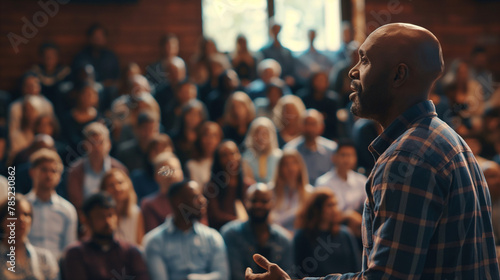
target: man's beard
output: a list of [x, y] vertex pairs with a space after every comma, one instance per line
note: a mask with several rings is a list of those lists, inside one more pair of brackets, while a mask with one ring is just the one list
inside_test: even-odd
[[252, 212], [248, 213], [249, 219], [250, 222], [254, 224], [259, 224], [266, 223], [267, 221], [268, 215], [269, 217], [269, 212], [262, 216], [255, 216]]
[[358, 87], [357, 89], [356, 96], [352, 102], [351, 111], [354, 115], [363, 118], [373, 119], [379, 121], [381, 116], [386, 115], [392, 105], [392, 99], [386, 90], [382, 91], [378, 91], [376, 94], [372, 93], [364, 93], [362, 89]]

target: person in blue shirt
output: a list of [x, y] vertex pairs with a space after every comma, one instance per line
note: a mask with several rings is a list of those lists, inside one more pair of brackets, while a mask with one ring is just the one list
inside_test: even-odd
[[258, 253], [279, 265], [286, 270], [291, 269], [292, 261], [292, 249], [290, 240], [287, 231], [279, 225], [270, 223], [268, 218], [274, 203], [272, 189], [263, 183], [258, 183], [249, 187], [247, 191], [245, 204], [248, 214], [249, 220], [244, 222], [236, 220], [229, 223], [220, 229], [226, 243], [231, 271], [231, 280], [245, 280], [244, 269], [251, 266], [254, 271], [259, 271], [259, 267], [253, 262], [252, 258], [253, 254]]
[[31, 166], [29, 174], [33, 182], [33, 189], [26, 195], [26, 199], [32, 204], [33, 212], [33, 218], [32, 229], [28, 236], [32, 245], [49, 250], [58, 259], [66, 247], [71, 243], [77, 240], [77, 213], [75, 207], [68, 201], [57, 194], [55, 189], [59, 185], [63, 168], [62, 160], [54, 150], [43, 148], [33, 154], [30, 158]]
[[164, 223], [147, 234], [143, 242], [145, 253], [151, 279], [156, 280], [179, 280], [183, 279], [224, 280], [229, 280], [229, 271], [226, 247], [221, 236], [216, 230], [203, 225], [199, 221], [206, 213], [206, 200], [202, 193], [199, 185], [193, 181], [183, 181], [174, 184], [170, 187], [167, 194], [172, 208], [173, 214], [167, 217]]

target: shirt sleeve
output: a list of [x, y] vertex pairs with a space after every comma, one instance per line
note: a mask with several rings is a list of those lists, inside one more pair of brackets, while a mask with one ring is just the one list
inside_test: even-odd
[[352, 279], [418, 279], [423, 272], [427, 252], [432, 236], [442, 214], [445, 196], [443, 187], [447, 184], [444, 178], [439, 177], [432, 164], [409, 152], [399, 151], [386, 160], [383, 166], [375, 172], [372, 186], [373, 202], [365, 205], [363, 221], [364, 248], [367, 255], [366, 269], [360, 273], [338, 274], [329, 275], [323, 278], [305, 278], [308, 279], [343, 280]]
[[69, 202], [67, 206], [69, 214], [68, 217], [68, 222], [65, 234], [64, 241], [62, 245], [62, 249], [66, 248], [68, 245], [76, 241], [77, 239], [77, 234], [78, 220], [76, 210]]
[[226, 246], [222, 237], [217, 231], [213, 230], [213, 256], [210, 263], [209, 268], [209, 272], [218, 272], [220, 276], [220, 280], [230, 280], [229, 273], [229, 267]]
[[144, 245], [145, 257], [151, 280], [169, 280], [168, 273], [168, 269], [164, 260], [162, 254], [160, 243], [156, 238], [152, 238], [144, 241]]

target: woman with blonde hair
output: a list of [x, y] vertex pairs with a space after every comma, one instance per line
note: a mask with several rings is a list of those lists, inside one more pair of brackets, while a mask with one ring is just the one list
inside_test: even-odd
[[137, 196], [133, 187], [132, 182], [126, 173], [120, 169], [114, 168], [106, 172], [101, 182], [100, 190], [108, 192], [116, 202], [117, 207], [116, 207], [118, 219], [118, 227], [116, 231], [116, 238], [138, 245], [141, 244], [144, 233], [144, 229], [143, 220], [140, 209], [137, 204]]
[[298, 97], [294, 95], [286, 95], [281, 97], [276, 105], [273, 110], [273, 121], [276, 126], [278, 130], [278, 140], [281, 148], [282, 147], [291, 140], [301, 135], [302, 131], [302, 122], [301, 117], [306, 109], [304, 104], [302, 100]]
[[232, 140], [239, 146], [243, 141], [248, 130], [250, 123], [254, 120], [255, 116], [255, 108], [253, 103], [249, 96], [245, 93], [241, 91], [237, 91], [229, 97], [229, 98], [226, 102], [225, 108], [224, 119], [223, 131], [225, 138]]
[[313, 189], [308, 180], [307, 168], [299, 152], [291, 149], [283, 150], [283, 154], [279, 160], [276, 169], [273, 181], [270, 183], [274, 188], [275, 199], [276, 203], [272, 213], [273, 221], [279, 224], [290, 231], [294, 231], [294, 224], [297, 211], [304, 203]]
[[278, 146], [278, 143], [276, 129], [273, 123], [269, 118], [263, 117], [259, 117], [252, 122], [244, 142], [246, 149], [242, 156], [244, 161], [250, 166], [254, 177], [257, 182], [262, 182], [266, 183], [271, 180], [280, 157], [282, 153]]

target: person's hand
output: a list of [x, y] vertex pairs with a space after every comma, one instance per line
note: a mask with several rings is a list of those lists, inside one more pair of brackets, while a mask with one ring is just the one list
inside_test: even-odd
[[259, 254], [254, 254], [253, 257], [254, 261], [261, 267], [268, 271], [261, 274], [254, 274], [250, 267], [247, 268], [245, 272], [245, 280], [291, 280], [290, 276], [284, 271], [276, 264], [270, 262], [263, 256]]

